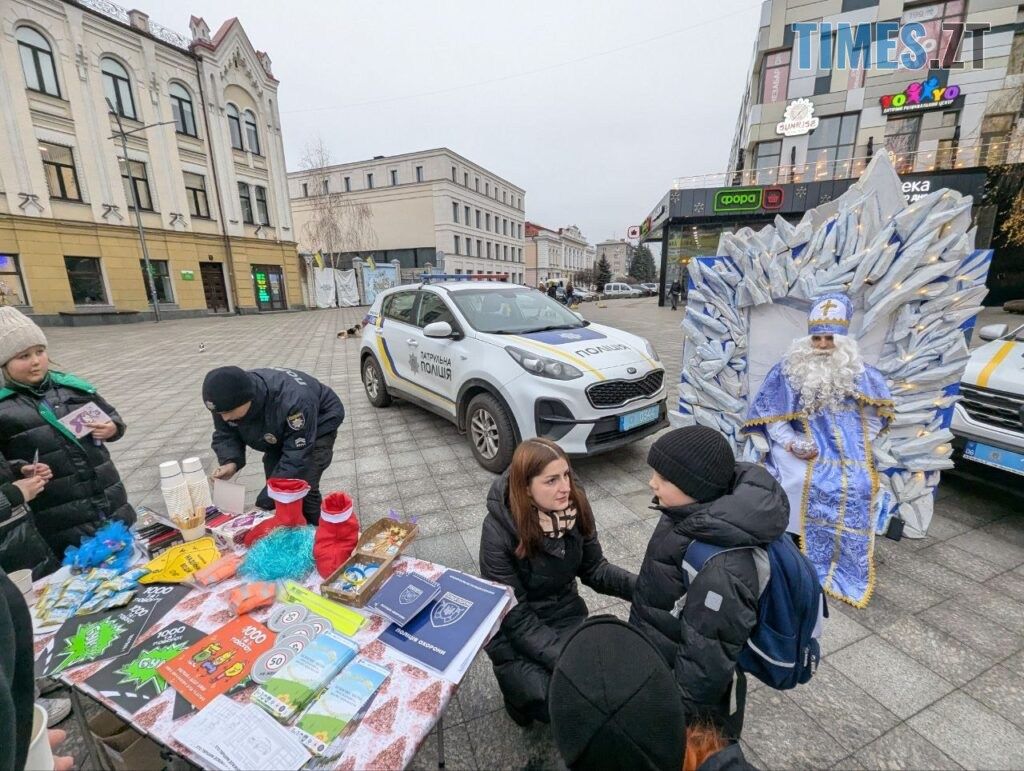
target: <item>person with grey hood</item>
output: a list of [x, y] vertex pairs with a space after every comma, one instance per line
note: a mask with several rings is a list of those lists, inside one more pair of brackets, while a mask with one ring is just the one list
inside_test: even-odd
[[[729, 739], [739, 738], [742, 729], [747, 680], [735, 663], [757, 622], [760, 585], [753, 547], [765, 547], [784, 533], [788, 522], [788, 503], [784, 490], [763, 466], [735, 461], [729, 442], [718, 432], [705, 426], [688, 426], [663, 434], [651, 447], [647, 460], [653, 471], [650, 486], [655, 495], [655, 508], [663, 513], [647, 546], [633, 598], [629, 621], [647, 635], [673, 668], [686, 713], [696, 719], [714, 724]], [[684, 555], [693, 540], [727, 548], [689, 579], [689, 589], [684, 578]]]

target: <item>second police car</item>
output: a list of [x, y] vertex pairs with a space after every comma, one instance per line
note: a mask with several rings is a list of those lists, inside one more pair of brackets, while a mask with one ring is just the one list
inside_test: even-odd
[[665, 373], [654, 347], [645, 339], [611, 327], [587, 322], [561, 304], [533, 289], [500, 281], [467, 280], [466, 276], [431, 277], [422, 284], [391, 288], [375, 296], [363, 330], [360, 356], [362, 380], [370, 403], [386, 408], [395, 395], [452, 420], [468, 437], [474, 455], [481, 466], [497, 473], [507, 468], [518, 441], [537, 436], [551, 438], [571, 455], [580, 456], [611, 450], [651, 434], [667, 425]]

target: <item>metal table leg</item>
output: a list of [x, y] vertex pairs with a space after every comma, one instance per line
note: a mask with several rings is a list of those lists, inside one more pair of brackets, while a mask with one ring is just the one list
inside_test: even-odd
[[445, 769], [444, 733], [443, 718], [443, 713], [439, 719], [436, 726], [438, 743], [438, 769]]
[[69, 691], [73, 714], [86, 742], [93, 765], [103, 771], [107, 771], [110, 767], [106, 761], [106, 753], [97, 745], [97, 741], [88, 724], [84, 707], [79, 694], [74, 687], [70, 687]]

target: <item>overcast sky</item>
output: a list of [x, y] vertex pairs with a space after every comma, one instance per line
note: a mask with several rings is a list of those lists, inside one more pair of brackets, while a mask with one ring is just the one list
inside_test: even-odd
[[757, 28], [760, 0], [659, 0], [600, 2], [589, 0], [526, 0], [502, 4], [477, 0], [376, 0], [273, 0], [196, 0], [180, 6], [161, 0], [118, 0], [120, 4], [145, 10], [155, 22], [188, 34], [188, 13], [202, 14], [214, 32], [225, 19], [237, 14], [255, 47], [269, 52], [280, 85], [279, 98], [288, 168], [297, 169], [304, 144], [319, 132], [326, 141], [336, 163], [446, 146], [526, 190], [526, 218], [552, 228], [577, 223], [591, 243], [624, 235], [627, 225], [638, 224], [669, 188], [673, 177], [725, 171]]

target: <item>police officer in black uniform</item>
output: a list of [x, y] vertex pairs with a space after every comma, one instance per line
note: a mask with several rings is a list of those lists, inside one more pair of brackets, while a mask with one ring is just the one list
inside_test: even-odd
[[[212, 448], [220, 465], [212, 476], [217, 479], [228, 479], [244, 466], [247, 446], [264, 453], [263, 462], [266, 478], [303, 478], [312, 488], [303, 501], [303, 514], [310, 524], [318, 524], [321, 502], [320, 479], [331, 462], [337, 432], [344, 418], [344, 410], [341, 400], [333, 390], [306, 373], [284, 368], [263, 368], [246, 371], [233, 365], [211, 370], [205, 378], [202, 391], [205, 405], [213, 413], [214, 427]], [[273, 510], [274, 504], [265, 486], [255, 501], [258, 507]]]

